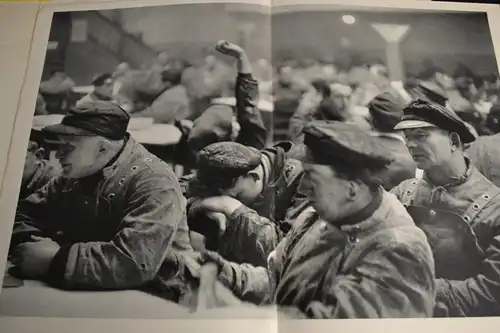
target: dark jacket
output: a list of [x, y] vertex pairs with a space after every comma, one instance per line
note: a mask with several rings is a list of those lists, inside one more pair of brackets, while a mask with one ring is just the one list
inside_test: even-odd
[[356, 224], [339, 227], [320, 219], [312, 208], [304, 211], [299, 217], [292, 229], [269, 256], [267, 267], [253, 267], [249, 265], [231, 263], [234, 273], [232, 279], [226, 280], [222, 277], [221, 282], [232, 280], [228, 286], [240, 299], [259, 304], [274, 303], [282, 307], [296, 307], [309, 317], [321, 319], [340, 318], [405, 318], [432, 317], [435, 287], [432, 254], [424, 233], [417, 228], [404, 208], [393, 195], [384, 192], [380, 205], [370, 217]]
[[19, 199], [20, 200], [24, 199], [38, 190], [48, 183], [53, 177], [60, 175], [60, 169], [48, 161], [46, 160], [40, 160], [36, 168], [35, 172], [30, 179], [25, 182], [21, 184]]
[[434, 186], [425, 175], [421, 180], [414, 179], [405, 181], [391, 191], [404, 203], [410, 206], [421, 206], [450, 211], [463, 217], [463, 220], [471, 226], [480, 247], [484, 250], [485, 256], [484, 260], [478, 264], [477, 272], [463, 280], [446, 280], [437, 275], [436, 316], [500, 316], [500, 190], [483, 176], [476, 168], [470, 166], [464, 178], [456, 184], [448, 186]]
[[30, 239], [32, 234], [51, 238], [60, 244], [61, 248], [53, 260], [49, 274], [50, 282], [62, 288], [109, 289], [123, 289], [139, 287], [148, 283], [154, 278], [168, 252], [191, 249], [185, 213], [185, 202], [174, 174], [166, 164], [150, 153], [141, 145], [129, 138], [122, 152], [112, 165], [102, 170], [102, 176], [98, 179], [96, 188], [88, 191], [86, 182], [58, 177], [52, 179], [48, 184], [19, 204], [12, 237], [11, 248]]

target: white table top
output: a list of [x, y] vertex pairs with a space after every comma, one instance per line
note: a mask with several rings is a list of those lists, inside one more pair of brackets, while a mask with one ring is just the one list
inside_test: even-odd
[[[274, 108], [273, 102], [262, 99], [260, 100], [259, 100], [257, 104], [257, 108], [262, 112], [273, 112]], [[223, 97], [219, 98], [215, 98], [211, 100], [212, 104], [221, 104], [225, 105], [234, 106], [236, 105], [236, 101], [235, 97]]]
[[3, 288], [0, 295], [0, 316], [54, 317], [73, 318], [119, 318], [142, 319], [174, 319], [188, 316], [189, 312], [187, 308], [182, 307], [174, 303], [143, 292], [134, 290], [118, 291], [104, 291], [100, 292], [88, 291], [65, 291], [49, 287], [38, 281], [24, 281], [24, 286], [17, 288]]
[[[179, 129], [173, 125], [169, 124], [153, 124], [142, 129], [129, 129], [129, 132], [133, 138], [141, 144], [150, 145], [170, 146], [178, 143], [182, 135]], [[60, 123], [63, 117], [62, 115], [40, 115], [38, 116], [34, 116], [32, 128], [36, 130], [40, 130], [46, 126]]]
[[134, 139], [141, 144], [150, 145], [172, 146], [179, 142], [182, 135], [181, 131], [173, 125], [169, 124], [154, 124], [147, 128], [140, 130], [129, 130], [129, 132]]

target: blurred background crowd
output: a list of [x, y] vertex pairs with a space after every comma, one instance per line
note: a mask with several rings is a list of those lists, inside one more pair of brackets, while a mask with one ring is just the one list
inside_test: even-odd
[[259, 82], [259, 104], [269, 135], [269, 143], [281, 140], [297, 140], [302, 126], [311, 119], [331, 119], [352, 122], [369, 130], [373, 124], [366, 105], [380, 92], [390, 90], [407, 102], [423, 93], [452, 108], [481, 135], [499, 132], [500, 107], [498, 97], [500, 90], [498, 71], [486, 14], [427, 12], [379, 9], [358, 9], [336, 6], [319, 7], [307, 6], [273, 13], [272, 20], [268, 9], [249, 5], [219, 4], [204, 5], [200, 4], [87, 12], [57, 13], [54, 17], [47, 50], [47, 56], [34, 115], [64, 114], [71, 106], [88, 99], [114, 100], [133, 115], [153, 118], [155, 123], [173, 124], [181, 120], [195, 121], [214, 102], [234, 106], [234, 89], [236, 69], [230, 59], [213, 52], [211, 46], [215, 40], [224, 39], [243, 45], [253, 63], [253, 75]]

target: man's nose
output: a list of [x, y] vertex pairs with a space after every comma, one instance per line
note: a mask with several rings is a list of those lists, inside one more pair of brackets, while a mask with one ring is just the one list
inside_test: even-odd
[[413, 140], [407, 140], [406, 143], [407, 147], [411, 149], [412, 148], [416, 148], [417, 146], [416, 142]]
[[60, 158], [64, 157], [65, 153], [65, 149], [61, 147], [57, 148], [57, 149], [55, 153], [55, 157], [58, 159], [62, 159]]

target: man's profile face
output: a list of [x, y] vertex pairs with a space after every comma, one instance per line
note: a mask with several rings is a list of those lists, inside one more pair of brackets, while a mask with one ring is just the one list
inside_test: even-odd
[[261, 194], [263, 189], [263, 176], [261, 172], [259, 172], [260, 166], [255, 169], [240, 177], [235, 180], [233, 185], [231, 188], [224, 190], [222, 194], [230, 196], [238, 200], [245, 205], [249, 206], [257, 200]]
[[448, 133], [446, 131], [436, 128], [417, 128], [413, 129], [408, 129], [403, 131], [406, 139], [408, 149], [419, 169], [424, 170], [441, 165], [452, 157], [452, 143]]
[[100, 141], [97, 136], [77, 136], [61, 135], [59, 138], [60, 144], [57, 151], [56, 156], [58, 158], [62, 168], [62, 176], [68, 178], [80, 178], [88, 176], [94, 172], [94, 165], [99, 156]]
[[328, 221], [335, 221], [340, 209], [345, 205], [349, 191], [348, 185], [348, 181], [342, 178], [331, 166], [315, 164], [310, 161], [303, 163], [304, 169], [304, 176], [302, 180], [303, 191], [307, 196], [312, 206], [321, 217]]

